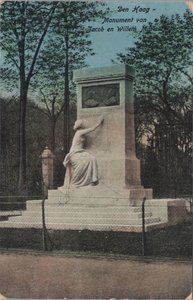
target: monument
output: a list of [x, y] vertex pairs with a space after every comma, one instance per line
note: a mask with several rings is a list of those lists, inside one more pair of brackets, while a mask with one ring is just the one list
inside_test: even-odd
[[[152, 199], [152, 189], [145, 189], [141, 186], [140, 169], [140, 161], [136, 158], [135, 147], [135, 133], [134, 122], [133, 99], [133, 89], [134, 69], [126, 65], [123, 64], [110, 67], [81, 69], [74, 72], [74, 80], [77, 86], [77, 121], [74, 129], [78, 129], [75, 134], [70, 152], [65, 159], [64, 164], [67, 168], [64, 186], [58, 190], [65, 193], [67, 191], [78, 200], [78, 193], [83, 202], [92, 200], [84, 199], [85, 192], [90, 198], [98, 196], [104, 200], [108, 195], [108, 203], [111, 197], [117, 199], [117, 195], [132, 205], [146, 197], [148, 199]], [[95, 171], [95, 183], [85, 184], [85, 177], [89, 177], [89, 168]], [[69, 177], [70, 172], [72, 176], [72, 182], [70, 182]], [[80, 187], [90, 185], [90, 188]], [[74, 189], [74, 187], [78, 187], [78, 191]], [[76, 178], [82, 176], [81, 180]], [[78, 185], [74, 181], [79, 181]], [[84, 185], [79, 183], [84, 181]]]
[[[66, 170], [64, 185], [55, 190], [48, 189], [48, 198], [45, 202], [45, 222], [48, 229], [74, 230], [125, 231], [142, 232], [142, 200], [146, 196], [145, 219], [146, 230], [173, 225], [182, 222], [186, 216], [185, 201], [178, 199], [152, 199], [152, 189], [146, 189], [141, 185], [140, 170], [140, 161], [136, 158], [135, 147], [135, 136], [133, 102], [133, 89], [134, 71], [131, 67], [122, 64], [109, 67], [82, 69], [74, 72], [74, 78], [77, 88], [77, 120], [74, 126], [75, 132], [72, 144], [69, 152], [66, 156], [63, 163]], [[25, 227], [42, 228], [42, 200], [27, 201], [27, 210], [19, 217], [12, 217], [12, 221], [1, 222], [0, 227]], [[51, 188], [53, 180], [53, 157], [49, 149], [45, 149], [42, 156], [43, 178], [46, 186]]]

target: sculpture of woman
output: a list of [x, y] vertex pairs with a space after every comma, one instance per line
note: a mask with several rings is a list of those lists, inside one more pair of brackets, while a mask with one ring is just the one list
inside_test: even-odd
[[84, 120], [77, 120], [74, 125], [74, 130], [76, 130], [69, 153], [65, 157], [63, 164], [66, 169], [64, 184], [64, 188], [68, 188], [72, 186], [79, 187], [89, 185], [98, 185], [98, 176], [97, 163], [95, 157], [84, 149], [85, 135], [93, 131], [102, 124], [103, 120], [102, 116], [97, 123], [93, 126], [89, 128], [84, 128]]

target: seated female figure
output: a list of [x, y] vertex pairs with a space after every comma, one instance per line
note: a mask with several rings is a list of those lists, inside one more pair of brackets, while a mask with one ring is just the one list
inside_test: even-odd
[[66, 169], [64, 184], [64, 188], [69, 188], [73, 186], [78, 187], [90, 185], [94, 185], [98, 184], [98, 173], [97, 162], [94, 156], [88, 152], [84, 149], [85, 137], [87, 134], [93, 131], [102, 124], [104, 118], [100, 118], [100, 120], [93, 126], [89, 128], [84, 128], [83, 120], [78, 120], [75, 122], [74, 129], [76, 132], [73, 139], [72, 144], [70, 151], [66, 156], [64, 160], [63, 164]]

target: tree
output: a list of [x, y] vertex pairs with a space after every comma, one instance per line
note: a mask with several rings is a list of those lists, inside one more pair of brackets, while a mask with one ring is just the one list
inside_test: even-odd
[[16, 137], [17, 129], [15, 125], [18, 121], [18, 116], [17, 112], [19, 109], [18, 100], [16, 97], [6, 98], [0, 97], [0, 116], [1, 114], [0, 123], [0, 179], [0, 193], [4, 193], [11, 190], [12, 191], [15, 189], [17, 174], [16, 170], [17, 160], [14, 158], [18, 156], [18, 146]]
[[[70, 92], [72, 84], [72, 69], [84, 66], [84, 62], [85, 58], [88, 54], [92, 54], [91, 43], [86, 27], [88, 22], [104, 15], [108, 10], [102, 12], [103, 3], [69, 2], [52, 2], [48, 3], [44, 2], [23, 2], [7, 2], [2, 5], [1, 16], [1, 45], [5, 58], [4, 67], [1, 69], [5, 82], [10, 80], [11, 84], [19, 82], [20, 103], [19, 140], [19, 189], [25, 188], [26, 178], [26, 117], [27, 101], [28, 95], [33, 86], [40, 80], [40, 84], [35, 87], [35, 98], [39, 90], [46, 104], [52, 125], [53, 141], [52, 146], [54, 149], [54, 130], [56, 121], [62, 110], [65, 106], [64, 123], [64, 129], [66, 136], [65, 143], [69, 148], [69, 106]], [[47, 96], [49, 91], [51, 96], [49, 102]], [[60, 102], [61, 96], [63, 92], [63, 103]], [[51, 107], [48, 106], [50, 100]]]
[[109, 12], [109, 8], [101, 9], [106, 5], [98, 2], [87, 2], [71, 1], [69, 2], [63, 2], [59, 3], [56, 13], [56, 17], [54, 20], [52, 28], [52, 33], [61, 53], [57, 54], [60, 58], [61, 65], [63, 65], [64, 79], [64, 125], [64, 151], [66, 154], [69, 150], [69, 139], [70, 141], [69, 132], [70, 132], [69, 127], [70, 98], [72, 81], [72, 73], [73, 69], [78, 68], [85, 66], [85, 58], [89, 55], [94, 55], [92, 48], [91, 42], [89, 38], [88, 28], [88, 22], [96, 20], [98, 18], [103, 17]]
[[[42, 112], [47, 115], [49, 121], [50, 133], [50, 146], [52, 151], [55, 152], [55, 134], [56, 124], [58, 120], [61, 116], [64, 109], [65, 103], [64, 99], [65, 77], [65, 53], [62, 39], [58, 39], [57, 36], [51, 33], [47, 40], [45, 47], [42, 52], [41, 56], [43, 68], [41, 69], [33, 80], [32, 84], [33, 90], [36, 95], [36, 101], [40, 107], [43, 107]], [[69, 69], [71, 70], [73, 66], [79, 67], [85, 65], [80, 59], [77, 63], [76, 56], [73, 52], [69, 52], [70, 60], [70, 64]], [[75, 95], [74, 91], [74, 87], [69, 77], [69, 98], [74, 99]]]
[[[108, 9], [101, 10], [104, 5], [100, 3], [68, 2], [62, 2], [57, 7], [52, 23], [50, 27], [49, 34], [45, 42], [45, 46], [40, 55], [40, 59], [42, 59], [42, 67], [33, 81], [34, 91], [38, 91], [39, 89], [40, 100], [45, 106], [45, 111], [50, 121], [51, 133], [52, 131], [51, 146], [52, 150], [55, 150], [54, 142], [55, 138], [55, 129], [56, 123], [63, 110], [64, 116], [63, 132], [64, 130], [63, 146], [65, 154], [69, 150], [70, 138], [69, 122], [70, 101], [74, 101], [75, 96], [74, 89], [74, 85], [72, 81], [72, 74], [74, 69], [85, 67], [85, 58], [89, 55], [94, 55], [87, 27], [87, 22], [94, 20], [98, 17], [104, 16], [108, 11]], [[62, 97], [64, 101], [60, 101]]]
[[[192, 111], [191, 105], [193, 76], [191, 67], [193, 59], [192, 50], [193, 16], [188, 10], [181, 16], [177, 14], [170, 17], [163, 15], [153, 21], [143, 26], [141, 31], [137, 33], [136, 38], [135, 46], [127, 49], [125, 53], [118, 53], [117, 60], [133, 65], [136, 71], [135, 90], [135, 116], [137, 137], [139, 138], [137, 146], [142, 158], [142, 174], [146, 181], [148, 177], [152, 181], [146, 182], [150, 187], [153, 183], [158, 196], [163, 195], [164, 191], [171, 195], [175, 195], [191, 190], [190, 184], [191, 180], [190, 171], [190, 139], [191, 135]], [[145, 134], [147, 138], [146, 147], [141, 147], [139, 141]], [[144, 164], [146, 169], [143, 169]]]
[[[18, 168], [19, 164], [18, 157], [18, 128], [14, 125], [18, 123], [19, 113], [19, 98], [12, 96], [13, 97], [0, 98], [1, 114], [0, 134], [1, 138], [0, 151], [0, 192], [4, 195], [8, 195], [17, 193], [17, 188]], [[28, 175], [27, 185], [30, 196], [41, 194], [41, 157], [40, 155], [47, 144], [49, 138], [48, 133], [47, 119], [42, 113], [42, 109], [40, 108], [28, 99], [28, 102], [26, 116], [26, 120], [27, 144], [30, 150], [27, 156], [27, 168], [29, 176]]]
[[16, 75], [19, 82], [20, 106], [19, 131], [19, 173], [18, 186], [20, 191], [25, 190], [26, 180], [26, 113], [28, 93], [31, 80], [41, 67], [38, 58], [40, 52], [55, 11], [58, 2], [52, 2], [48, 3], [42, 2], [38, 2], [34, 3], [30, 2], [7, 2], [7, 1], [2, 4], [1, 13], [1, 40], [0, 44], [4, 52], [6, 68], [4, 70], [8, 76], [14, 72]]
[[[57, 120], [58, 120], [63, 110], [63, 104], [58, 104], [61, 103], [62, 103], [59, 94], [56, 94], [53, 90], [53, 92], [51, 95], [47, 96], [42, 92], [44, 91], [40, 91], [41, 97], [41, 102], [45, 103], [46, 109], [42, 109], [42, 113], [43, 113], [48, 117], [50, 130], [50, 148], [53, 153], [55, 152], [56, 143], [55, 134]], [[59, 101], [59, 103], [56, 102]]]
[[122, 53], [118, 53], [118, 60], [129, 63], [135, 67], [136, 73], [136, 82], [135, 84], [137, 111], [142, 114], [151, 115], [151, 119], [153, 123], [161, 120], [169, 124], [176, 122], [183, 122], [186, 127], [187, 124], [184, 120], [184, 111], [190, 108], [190, 102], [192, 79], [191, 67], [193, 58], [191, 46], [193, 22], [193, 15], [187, 10], [183, 17], [177, 14], [170, 17], [162, 15], [159, 19], [155, 19], [154, 22], [149, 22], [148, 25], [144, 25], [142, 29], [137, 35], [137, 39], [135, 46], [126, 50], [126, 54]]

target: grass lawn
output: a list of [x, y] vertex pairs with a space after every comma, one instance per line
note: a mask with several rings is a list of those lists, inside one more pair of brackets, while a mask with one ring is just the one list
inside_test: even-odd
[[[48, 230], [47, 242], [48, 250], [56, 252], [69, 251], [83, 251], [95, 253], [106, 253], [128, 255], [142, 255], [142, 238], [141, 233], [112, 232], [101, 232], [85, 230], [81, 231], [70, 230], [66, 231], [60, 230]], [[146, 233], [146, 255], [151, 256], [181, 258], [190, 258], [192, 255], [192, 219], [190, 219], [181, 224], [162, 229], [156, 230]], [[0, 249], [19, 249], [42, 250], [42, 230], [38, 229], [28, 229], [0, 228]]]

